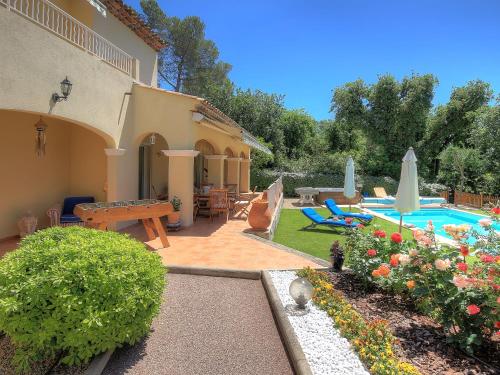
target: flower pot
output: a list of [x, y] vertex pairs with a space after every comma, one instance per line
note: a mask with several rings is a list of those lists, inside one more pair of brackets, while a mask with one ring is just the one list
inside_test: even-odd
[[174, 224], [180, 221], [180, 211], [175, 211], [167, 215], [167, 220], [169, 224]]
[[268, 207], [268, 201], [266, 200], [260, 199], [253, 202], [248, 217], [248, 221], [251, 227], [256, 230], [266, 230], [271, 223], [271, 216]]

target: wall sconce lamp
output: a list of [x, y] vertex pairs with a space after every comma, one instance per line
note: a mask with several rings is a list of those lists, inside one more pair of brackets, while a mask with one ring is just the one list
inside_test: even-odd
[[52, 96], [52, 101], [55, 103], [59, 102], [63, 100], [67, 100], [71, 92], [72, 87], [72, 83], [69, 81], [67, 75], [66, 78], [60, 83], [62, 95], [57, 94], [59, 93], [54, 93]]

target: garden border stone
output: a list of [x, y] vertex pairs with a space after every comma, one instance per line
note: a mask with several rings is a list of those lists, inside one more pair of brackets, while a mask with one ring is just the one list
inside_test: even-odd
[[312, 375], [312, 372], [301, 346], [288, 319], [281, 303], [280, 299], [274, 286], [269, 272], [264, 270], [262, 273], [262, 283], [266, 292], [267, 298], [283, 340], [287, 351], [290, 357], [291, 362], [294, 369], [298, 375]]
[[199, 275], [204, 276], [223, 277], [236, 278], [258, 280], [261, 278], [261, 271], [257, 270], [244, 270], [230, 269], [208, 268], [197, 267], [177, 266], [173, 265], [168, 267], [167, 265], [168, 273], [179, 274]]
[[100, 354], [93, 359], [90, 363], [88, 368], [85, 370], [84, 375], [101, 375], [103, 371], [107, 365], [111, 357], [115, 350], [116, 349], [112, 349]]

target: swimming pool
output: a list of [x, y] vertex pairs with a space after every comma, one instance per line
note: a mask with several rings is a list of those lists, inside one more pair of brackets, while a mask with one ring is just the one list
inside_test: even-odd
[[[390, 205], [394, 205], [395, 201], [395, 197], [378, 198], [370, 197], [366, 197], [368, 198], [363, 198], [363, 202], [361, 203], [368, 204], [373, 204]], [[446, 199], [439, 197], [420, 197], [420, 203], [421, 205], [432, 204], [437, 204], [446, 203]]]
[[[403, 215], [403, 224], [411, 224], [421, 229], [425, 229], [429, 220], [432, 220], [435, 228], [435, 233], [447, 238], [452, 238], [443, 230], [443, 225], [448, 224], [453, 224], [457, 225], [461, 224], [465, 224], [469, 225], [480, 233], [485, 233], [485, 231], [478, 223], [479, 220], [485, 218], [484, 216], [462, 211], [452, 209], [441, 208], [437, 209], [423, 209]], [[396, 220], [400, 219], [400, 213], [393, 209], [381, 209], [373, 208], [372, 211], [379, 213]], [[500, 230], [500, 223], [496, 223], [492, 225], [496, 230]], [[471, 244], [475, 242], [475, 238], [471, 238], [467, 241]]]

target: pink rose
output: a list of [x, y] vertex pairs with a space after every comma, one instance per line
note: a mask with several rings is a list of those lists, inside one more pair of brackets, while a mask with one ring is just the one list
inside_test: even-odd
[[485, 218], [478, 221], [479, 225], [485, 228], [490, 227], [492, 225], [492, 221], [489, 219]]
[[444, 271], [450, 267], [451, 263], [449, 259], [441, 260], [443, 259], [437, 259], [434, 263], [434, 264], [437, 270]]
[[470, 286], [470, 282], [469, 282], [468, 278], [461, 276], [454, 276], [453, 279], [453, 283], [457, 288], [461, 289], [466, 288]]

